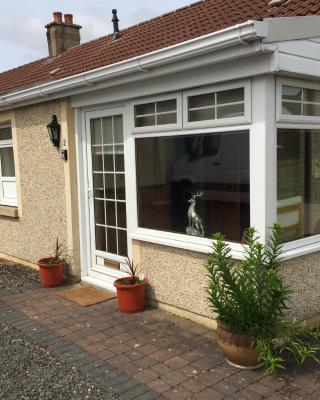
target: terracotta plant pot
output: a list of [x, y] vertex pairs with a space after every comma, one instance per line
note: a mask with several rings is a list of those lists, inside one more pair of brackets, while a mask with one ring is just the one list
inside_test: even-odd
[[131, 285], [125, 285], [121, 283], [124, 281], [132, 280], [132, 278], [125, 277], [127, 278], [122, 278], [118, 279], [114, 282], [114, 286], [115, 286], [117, 290], [118, 304], [120, 311], [127, 313], [134, 313], [143, 311], [145, 303], [145, 289], [146, 281], [139, 283]]
[[224, 353], [226, 357], [227, 362], [232, 366], [237, 368], [246, 369], [254, 369], [258, 368], [258, 362], [259, 354], [258, 350], [252, 347], [253, 339], [248, 333], [244, 332], [237, 332], [218, 322], [217, 333], [218, 339], [218, 343]]
[[38, 263], [38, 264], [40, 271], [40, 280], [43, 287], [54, 287], [61, 286], [63, 282], [63, 279], [65, 263], [53, 264], [48, 263], [49, 261], [53, 259], [53, 258], [48, 257], [48, 258], [41, 259]]

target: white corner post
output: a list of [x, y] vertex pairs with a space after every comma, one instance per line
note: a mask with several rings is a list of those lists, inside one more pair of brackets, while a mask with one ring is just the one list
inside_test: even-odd
[[276, 93], [275, 76], [271, 75], [265, 75], [252, 78], [252, 126], [250, 132], [250, 181], [251, 225], [256, 228], [260, 237], [262, 242], [265, 242], [269, 229], [276, 220], [277, 157], [276, 134], [275, 112], [276, 108]]

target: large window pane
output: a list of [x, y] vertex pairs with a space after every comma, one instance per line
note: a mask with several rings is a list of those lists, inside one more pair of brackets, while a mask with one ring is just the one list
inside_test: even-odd
[[282, 237], [283, 241], [289, 241], [310, 236], [320, 233], [320, 130], [296, 130], [280, 129], [278, 132], [278, 164], [277, 168], [278, 182], [278, 202], [277, 207], [278, 221], [282, 227]]
[[227, 240], [240, 242], [243, 238], [244, 232], [250, 223], [249, 186], [249, 135], [248, 131], [228, 133], [214, 133], [199, 135], [190, 135], [170, 137], [142, 138], [136, 139], [137, 179], [138, 193], [138, 215], [140, 227], [192, 235], [210, 237], [215, 232], [219, 231], [225, 234]]

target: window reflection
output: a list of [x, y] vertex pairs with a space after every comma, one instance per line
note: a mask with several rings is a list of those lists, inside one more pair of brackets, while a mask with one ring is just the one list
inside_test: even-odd
[[219, 231], [225, 234], [226, 238], [231, 241], [241, 242], [245, 229], [250, 225], [249, 186], [249, 131], [244, 131], [228, 133], [214, 133], [199, 135], [190, 135], [170, 137], [142, 138], [136, 139], [139, 227], [187, 234], [189, 225], [188, 212], [192, 195], [199, 194], [196, 198], [195, 210], [202, 222], [205, 237], [210, 237], [212, 233]]
[[283, 241], [289, 241], [310, 236], [320, 233], [320, 130], [296, 130], [280, 129], [278, 132], [278, 164], [277, 168], [278, 194], [278, 202], [277, 207], [278, 221], [282, 227], [282, 237]]

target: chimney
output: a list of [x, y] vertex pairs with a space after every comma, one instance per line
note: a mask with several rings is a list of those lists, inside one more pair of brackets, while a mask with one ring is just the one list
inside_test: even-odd
[[53, 22], [46, 25], [47, 31], [47, 36], [49, 55], [51, 57], [55, 57], [72, 47], [80, 44], [80, 30], [82, 27], [73, 23], [73, 14], [64, 14], [64, 22], [62, 19], [62, 12], [53, 12]]

